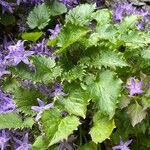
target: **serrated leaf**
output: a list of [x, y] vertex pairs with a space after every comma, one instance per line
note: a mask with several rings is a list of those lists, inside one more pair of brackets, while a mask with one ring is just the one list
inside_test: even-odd
[[72, 69], [67, 72], [64, 72], [63, 75], [63, 80], [67, 80], [69, 82], [77, 79], [81, 80], [83, 76], [84, 76], [86, 71], [85, 70], [86, 66], [82, 65], [78, 65], [72, 68]]
[[23, 64], [18, 65], [17, 67], [12, 70], [12, 72], [13, 72], [18, 76], [23, 79], [31, 80], [35, 82], [49, 83], [53, 81], [56, 77], [60, 76], [62, 69], [58, 66], [56, 66], [55, 60], [52, 58], [42, 55], [35, 55], [37, 56], [32, 56], [30, 59], [34, 65], [36, 70], [34, 71], [32, 71], [28, 68], [29, 67]]
[[32, 126], [34, 122], [32, 118], [28, 118], [23, 121], [21, 117], [15, 112], [9, 112], [11, 113], [1, 114], [0, 115], [0, 121], [1, 119], [0, 124], [0, 129], [11, 128], [15, 129], [22, 128], [27, 128], [32, 127]]
[[115, 125], [114, 120], [109, 120], [109, 118], [108, 117], [101, 114], [101, 112], [97, 112], [94, 116], [93, 121], [93, 126], [90, 131], [90, 134], [92, 138], [92, 142], [93, 141], [96, 143], [100, 143], [107, 139], [108, 139], [112, 132], [115, 127]]
[[99, 25], [103, 25], [108, 24], [110, 23], [112, 19], [111, 20], [111, 16], [112, 18], [110, 10], [106, 9], [101, 9], [92, 14], [92, 18], [96, 20]]
[[128, 31], [128, 34], [122, 34], [122, 36], [120, 36], [120, 39], [123, 40], [127, 47], [129, 47], [133, 49], [137, 49], [137, 48], [146, 46], [149, 42], [150, 43], [146, 38], [146, 32], [141, 32], [137, 30], [133, 31], [135, 30], [132, 30]]
[[48, 146], [44, 140], [44, 137], [40, 136], [38, 137], [37, 137], [35, 142], [34, 142], [32, 146], [32, 150], [40, 150], [38, 149], [43, 150], [47, 150], [47, 146]]
[[34, 7], [34, 8], [29, 14], [27, 18], [27, 23], [31, 29], [38, 28], [38, 29], [42, 29], [47, 26], [49, 21], [50, 21], [50, 11], [49, 7], [45, 4], [44, 3], [42, 4]]
[[123, 21], [122, 21], [118, 27], [118, 28], [121, 34], [122, 33], [123, 33], [132, 28], [135, 28], [136, 26], [135, 27], [137, 20], [138, 22], [139, 16], [135, 15], [130, 15], [132, 16], [126, 16]]
[[130, 117], [132, 126], [134, 127], [135, 125], [139, 123], [145, 118], [147, 113], [145, 112], [147, 111], [143, 110], [142, 106], [140, 106], [136, 101], [136, 103], [129, 106], [127, 110], [127, 112]]
[[23, 127], [21, 128], [32, 128], [32, 127], [34, 123], [34, 119], [31, 117], [26, 118], [23, 122]]
[[88, 40], [88, 44], [86, 43], [87, 48], [88, 47], [93, 46], [98, 46], [100, 39], [100, 37], [98, 33], [92, 33], [89, 38]]
[[79, 148], [78, 150], [97, 150], [97, 145], [93, 142], [92, 141], [80, 147]]
[[70, 90], [69, 94], [70, 93], [68, 97], [66, 98], [64, 98], [63, 103], [64, 106], [66, 111], [70, 114], [72, 114], [83, 117], [84, 119], [86, 116], [87, 106], [89, 102], [89, 97], [88, 93], [85, 92], [82, 88], [78, 87], [79, 88], [75, 88], [71, 90]]
[[105, 50], [107, 51], [103, 51], [99, 53], [97, 53], [95, 54], [93, 58], [92, 56], [92, 61], [91, 61], [93, 66], [97, 67], [99, 68], [100, 66], [111, 67], [111, 68], [122, 67], [128, 66], [128, 65], [125, 60], [122, 55], [117, 53], [118, 52], [113, 51], [109, 51]]
[[69, 11], [69, 12], [66, 17], [66, 23], [70, 22], [70, 23], [81, 26], [87, 25], [92, 19], [92, 17], [91, 17], [94, 10], [95, 10], [96, 6], [95, 4], [93, 5], [87, 4], [84, 4], [80, 5], [76, 7]]
[[51, 3], [53, 4], [50, 4], [49, 8], [50, 6], [50, 9], [51, 15], [54, 16], [60, 15], [67, 12], [67, 9], [65, 5], [55, 0], [55, 1]]
[[21, 111], [27, 114], [33, 114], [33, 111], [31, 109], [32, 106], [36, 106], [38, 105], [37, 100], [37, 98], [41, 98], [42, 99], [43, 97], [41, 93], [34, 89], [27, 89], [19, 88], [14, 91], [13, 92], [13, 97], [15, 98], [13, 98], [16, 104], [20, 110]]
[[90, 31], [87, 28], [83, 27], [81, 27], [69, 24], [66, 24], [62, 29], [58, 36], [58, 37], [57, 41], [58, 39], [57, 45], [58, 47], [62, 47], [56, 51], [56, 53], [60, 53], [63, 52], [63, 51], [74, 43], [78, 41]]
[[67, 138], [73, 131], [77, 129], [78, 125], [80, 124], [79, 119], [75, 116], [70, 116], [62, 117], [60, 113], [61, 112], [56, 109], [51, 109], [43, 112], [41, 119], [41, 124], [42, 122], [43, 129], [46, 135], [46, 137], [49, 142], [49, 146], [50, 146], [60, 141], [60, 140], [67, 139]]
[[117, 38], [114, 37], [119, 36], [117, 34], [117, 30], [115, 26], [112, 24], [107, 24], [103, 25], [99, 24], [96, 26], [96, 31], [99, 35], [99, 38], [103, 40], [107, 40], [114, 44], [116, 41], [115, 42], [113, 41]]
[[124, 95], [122, 95], [121, 99], [120, 97], [119, 108], [122, 109], [126, 107], [130, 104], [131, 100], [128, 96]]
[[150, 49], [146, 49], [148, 50], [143, 50], [141, 53], [142, 57], [145, 59], [150, 59]]
[[41, 32], [31, 32], [29, 33], [25, 32], [24, 34], [23, 32], [21, 36], [23, 40], [26, 40], [35, 42], [44, 34]]
[[116, 106], [118, 102], [118, 97], [121, 90], [121, 85], [122, 81], [114, 76], [115, 76], [114, 72], [108, 70], [99, 75], [99, 80], [94, 81], [93, 83], [88, 85], [88, 90], [91, 96], [91, 99], [98, 103], [98, 107], [101, 112], [104, 113], [108, 114], [110, 118], [112, 118], [115, 112]]
[[101, 68], [102, 66], [107, 67], [113, 68], [115, 69], [117, 67], [123, 67], [128, 66], [128, 65], [125, 59], [122, 54], [116, 53], [118, 52], [105, 50], [103, 51], [94, 53], [90, 55], [90, 62], [86, 62], [88, 63], [92, 66], [96, 67], [97, 68]]

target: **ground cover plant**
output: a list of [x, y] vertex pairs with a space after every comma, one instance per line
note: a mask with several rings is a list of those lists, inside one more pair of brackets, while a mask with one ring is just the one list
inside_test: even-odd
[[150, 26], [150, 11], [136, 6], [128, 1], [121, 2], [117, 2], [111, 7], [108, 1], [101, 0], [97, 1], [69, 0], [0, 0], [0, 86], [0, 150], [94, 150], [149, 150], [150, 148], [150, 91], [150, 34], [149, 30]]

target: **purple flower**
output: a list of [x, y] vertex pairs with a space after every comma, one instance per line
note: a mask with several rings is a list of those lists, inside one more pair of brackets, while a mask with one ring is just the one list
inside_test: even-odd
[[34, 88], [35, 88], [35, 84], [30, 80], [25, 80], [21, 82], [21, 83], [24, 88], [29, 88], [27, 89]]
[[44, 2], [44, 0], [31, 0], [31, 4], [40, 4]]
[[61, 2], [65, 5], [66, 5], [67, 8], [70, 9], [77, 5], [78, 5], [79, 1], [78, 3], [78, 0], [58, 0]]
[[61, 25], [59, 24], [57, 24], [54, 29], [48, 29], [48, 30], [50, 33], [51, 34], [50, 39], [53, 39], [57, 36], [61, 29]]
[[6, 131], [5, 130], [1, 130], [0, 139], [0, 146], [1, 150], [5, 150], [6, 149], [6, 145], [10, 138], [6, 135]]
[[4, 0], [0, 0], [0, 4], [2, 7], [2, 13], [8, 12], [13, 13], [14, 8], [15, 4], [15, 3], [3, 1]]
[[6, 70], [6, 65], [7, 67], [5, 60], [0, 59], [0, 77], [1, 77], [6, 74], [10, 74], [10, 72]]
[[145, 29], [147, 22], [148, 19], [149, 21], [150, 12], [146, 10], [142, 9], [138, 9], [135, 7], [131, 5], [133, 4], [128, 3], [124, 2], [126, 3], [118, 3], [120, 2], [116, 3], [115, 8], [113, 15], [114, 20], [117, 22], [117, 23], [122, 21], [124, 17], [132, 14], [141, 16], [142, 17], [140, 21], [136, 23], [138, 29], [142, 30]]
[[131, 144], [132, 140], [131, 140], [124, 142], [121, 140], [120, 139], [120, 144], [116, 146], [113, 147], [112, 150], [130, 150], [130, 148], [128, 146]]
[[26, 64], [30, 64], [29, 60], [28, 62], [28, 57], [32, 55], [33, 54], [35, 53], [32, 51], [25, 51], [24, 46], [24, 41], [21, 41], [19, 40], [16, 45], [12, 45], [8, 47], [9, 51], [10, 51], [9, 54], [4, 58], [7, 59], [13, 63], [13, 65], [18, 65], [21, 61], [25, 63]]
[[33, 4], [37, 5], [43, 3], [45, 1], [43, 0], [17, 0], [17, 5], [20, 5], [20, 3], [26, 3]]
[[42, 112], [45, 110], [49, 109], [53, 107], [53, 104], [52, 103], [45, 105], [43, 101], [38, 98], [37, 99], [39, 106], [32, 106], [31, 109], [36, 112], [37, 112], [37, 117], [36, 115], [35, 121], [38, 122], [38, 121], [41, 117]]
[[62, 96], [66, 96], [67, 94], [64, 93], [62, 87], [62, 85], [58, 83], [55, 83], [52, 88], [52, 94], [51, 92], [52, 97]]
[[9, 62], [6, 61], [4, 57], [6, 56], [2, 56], [5, 54], [1, 54], [3, 55], [0, 57], [0, 77], [1, 77], [6, 74], [10, 74], [10, 72], [6, 70], [6, 67], [9, 66]]
[[15, 111], [16, 110], [16, 106], [11, 98], [6, 94], [1, 91], [3, 90], [0, 90], [0, 114], [11, 112]]
[[38, 90], [43, 94], [48, 97], [51, 97], [51, 93], [50, 90], [46, 85], [42, 84], [38, 84], [37, 87]]
[[27, 150], [31, 149], [31, 146], [33, 145], [29, 144], [28, 139], [28, 133], [26, 133], [23, 139], [23, 141], [19, 140], [15, 138], [14, 137], [14, 141], [15, 141], [17, 145], [19, 145], [16, 150]]
[[52, 56], [52, 52], [47, 48], [46, 44], [46, 40], [44, 39], [43, 38], [42, 42], [37, 43], [35, 47], [34, 48], [33, 46], [31, 50], [35, 52], [35, 54], [40, 54], [45, 55]]
[[129, 89], [130, 95], [131, 96], [133, 96], [135, 94], [141, 94], [145, 91], [142, 90], [142, 81], [139, 81], [132, 77], [130, 79], [129, 77], [129, 82], [127, 88]]

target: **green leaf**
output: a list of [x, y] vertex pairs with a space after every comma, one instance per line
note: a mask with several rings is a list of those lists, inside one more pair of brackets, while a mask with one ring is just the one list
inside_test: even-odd
[[98, 45], [100, 41], [100, 37], [98, 33], [92, 33], [88, 39], [88, 45], [87, 42], [85, 46], [88, 47], [94, 46], [98, 46]]
[[15, 74], [23, 79], [31, 80], [35, 82], [49, 83], [53, 81], [56, 77], [60, 76], [60, 75], [62, 71], [62, 69], [58, 66], [56, 66], [55, 60], [52, 58], [42, 55], [35, 55], [37, 56], [32, 56], [30, 60], [31, 60], [34, 65], [35, 65], [36, 71], [33, 71], [29, 70], [28, 66], [27, 66], [23, 64], [18, 65], [16, 68], [13, 68], [12, 72], [16, 73]]
[[126, 16], [123, 21], [119, 24], [118, 28], [121, 34], [122, 33], [123, 33], [130, 29], [132, 29], [136, 28], [136, 22], [137, 22], [139, 18], [140, 17], [136, 15], [132, 15], [130, 16]]
[[58, 36], [58, 40], [57, 38], [58, 41], [57, 46], [60, 47], [62, 47], [56, 51], [56, 53], [60, 53], [64, 51], [67, 48], [73, 44], [78, 41], [90, 31], [87, 28], [83, 27], [81, 27], [69, 24], [66, 24], [62, 29]]
[[23, 122], [23, 127], [21, 128], [32, 128], [32, 127], [34, 123], [34, 119], [31, 117], [26, 118]]
[[149, 61], [150, 57], [150, 49], [146, 49], [148, 50], [143, 50], [141, 53], [141, 54], [144, 59], [148, 59]]
[[67, 80], [69, 82], [77, 79], [81, 80], [85, 74], [86, 71], [85, 70], [86, 66], [82, 65], [78, 65], [72, 68], [72, 69], [67, 72], [64, 72], [63, 75], [63, 80]]
[[111, 20], [111, 16], [112, 18], [110, 10], [106, 9], [101, 9], [92, 14], [92, 18], [96, 20], [99, 25], [105, 25], [110, 23], [112, 19]]
[[145, 118], [147, 113], [146, 113], [145, 109], [144, 111], [141, 105], [139, 105], [136, 101], [136, 103], [129, 106], [127, 112], [130, 117], [132, 126], [134, 127], [135, 125], [139, 123]]
[[142, 102], [143, 110], [145, 110], [149, 108], [150, 108], [150, 100], [149, 96], [147, 97], [142, 97]]
[[129, 47], [133, 49], [136, 49], [140, 47], [143, 47], [149, 44], [150, 42], [150, 41], [148, 41], [146, 37], [146, 33], [145, 33], [141, 31], [141, 32], [137, 30], [136, 31], [132, 30], [130, 30], [129, 32], [128, 30], [128, 34], [122, 34], [122, 36], [120, 36], [118, 40], [120, 39], [125, 43], [127, 47]]
[[65, 5], [59, 2], [58, 2], [55, 0], [56, 1], [52, 2], [53, 3], [49, 6], [50, 8], [51, 15], [54, 16], [60, 15], [67, 12], [67, 9]]
[[36, 106], [38, 105], [37, 100], [37, 98], [41, 98], [42, 99], [43, 97], [41, 93], [34, 89], [27, 89], [20, 88], [16, 89], [14, 92], [13, 90], [13, 94], [14, 100], [20, 111], [21, 111], [27, 114], [33, 114], [33, 111], [31, 109], [32, 106]]
[[68, 92], [70, 93], [68, 97], [66, 98], [64, 98], [63, 103], [64, 106], [66, 111], [70, 114], [72, 114], [83, 117], [84, 119], [86, 116], [87, 106], [89, 103], [89, 97], [88, 93], [85, 92], [82, 88], [78, 87], [79, 88], [74, 88]]
[[35, 42], [44, 34], [41, 32], [29, 32], [31, 33], [24, 32], [26, 33], [22, 33], [22, 38], [23, 40], [27, 40]]
[[80, 5], [76, 7], [69, 11], [69, 12], [66, 17], [66, 23], [70, 22], [71, 23], [75, 25], [82, 26], [84, 26], [88, 24], [92, 19], [92, 14], [96, 7], [95, 3], [94, 5], [87, 4], [83, 4], [81, 5]]
[[130, 96], [122, 95], [120, 99], [119, 106], [120, 109], [122, 109], [126, 107], [130, 104], [131, 100], [129, 97]]
[[11, 129], [11, 128], [15, 129], [22, 128], [29, 128], [29, 127], [31, 128], [34, 122], [32, 118], [27, 118], [23, 121], [22, 122], [22, 117], [20, 116], [15, 112], [9, 112], [11, 113], [1, 114], [0, 115], [0, 121], [1, 119], [0, 124], [0, 129], [3, 129], [7, 128]]
[[0, 23], [6, 26], [12, 25], [16, 22], [15, 17], [11, 14], [4, 14], [0, 16]]
[[111, 134], [113, 130], [115, 127], [115, 125], [114, 120], [109, 120], [109, 118], [103, 115], [99, 112], [98, 112], [94, 115], [93, 122], [93, 126], [90, 131], [90, 134], [92, 138], [92, 142], [93, 141], [96, 143], [100, 142], [98, 143], [100, 143], [107, 139]]
[[42, 4], [34, 7], [34, 8], [29, 14], [27, 18], [27, 23], [31, 29], [38, 28], [38, 29], [42, 29], [47, 26], [49, 21], [50, 21], [50, 11], [49, 7], [45, 4], [44, 3]]
[[37, 137], [35, 142], [34, 142], [32, 146], [32, 150], [40, 150], [38, 149], [43, 150], [47, 150], [47, 145], [44, 139], [44, 137], [40, 136], [38, 137]]
[[103, 113], [104, 113], [108, 114], [110, 118], [112, 118], [115, 112], [116, 106], [118, 102], [118, 97], [120, 93], [121, 89], [121, 85], [122, 81], [120, 79], [114, 78], [115, 73], [108, 70], [99, 75], [99, 80], [94, 81], [93, 83], [88, 85], [88, 90], [91, 96], [91, 99], [98, 103], [99, 110]]
[[94, 56], [90, 56], [92, 57], [91, 64], [96, 67], [101, 68], [101, 66], [109, 67], [114, 68], [119, 67], [123, 67], [128, 66], [128, 65], [123, 57], [124, 56], [114, 51], [110, 51], [104, 50], [106, 51], [103, 51], [99, 53], [95, 53]]
[[92, 141], [80, 147], [79, 148], [78, 150], [97, 150], [97, 145], [93, 142]]
[[49, 142], [49, 146], [50, 146], [60, 141], [60, 140], [67, 139], [67, 138], [73, 131], [77, 129], [78, 125], [80, 124], [79, 119], [75, 116], [70, 116], [62, 117], [60, 113], [61, 112], [56, 109], [51, 109], [43, 112], [41, 119], [41, 124], [42, 122], [43, 129], [46, 135], [46, 137]]
[[107, 40], [114, 44], [115, 43], [117, 42], [115, 40], [117, 39], [115, 37], [119, 35], [117, 35], [117, 31], [116, 27], [112, 24], [107, 24], [103, 25], [99, 24], [96, 26], [96, 31], [99, 35], [99, 38], [103, 40]]

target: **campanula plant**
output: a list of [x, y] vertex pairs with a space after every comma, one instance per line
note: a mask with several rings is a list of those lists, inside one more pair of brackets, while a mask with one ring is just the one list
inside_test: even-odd
[[106, 150], [110, 149], [115, 150], [146, 150], [150, 149], [149, 135], [150, 83], [150, 37], [149, 26], [150, 12], [145, 9], [136, 7], [131, 3], [127, 2], [121, 3], [122, 2], [115, 3], [113, 7], [108, 6], [108, 2], [103, 0], [98, 1], [68, 0], [16, 0], [8, 1], [0, 0], [0, 26], [2, 29], [0, 41], [0, 127], [0, 148], [3, 150], [62, 150]]

